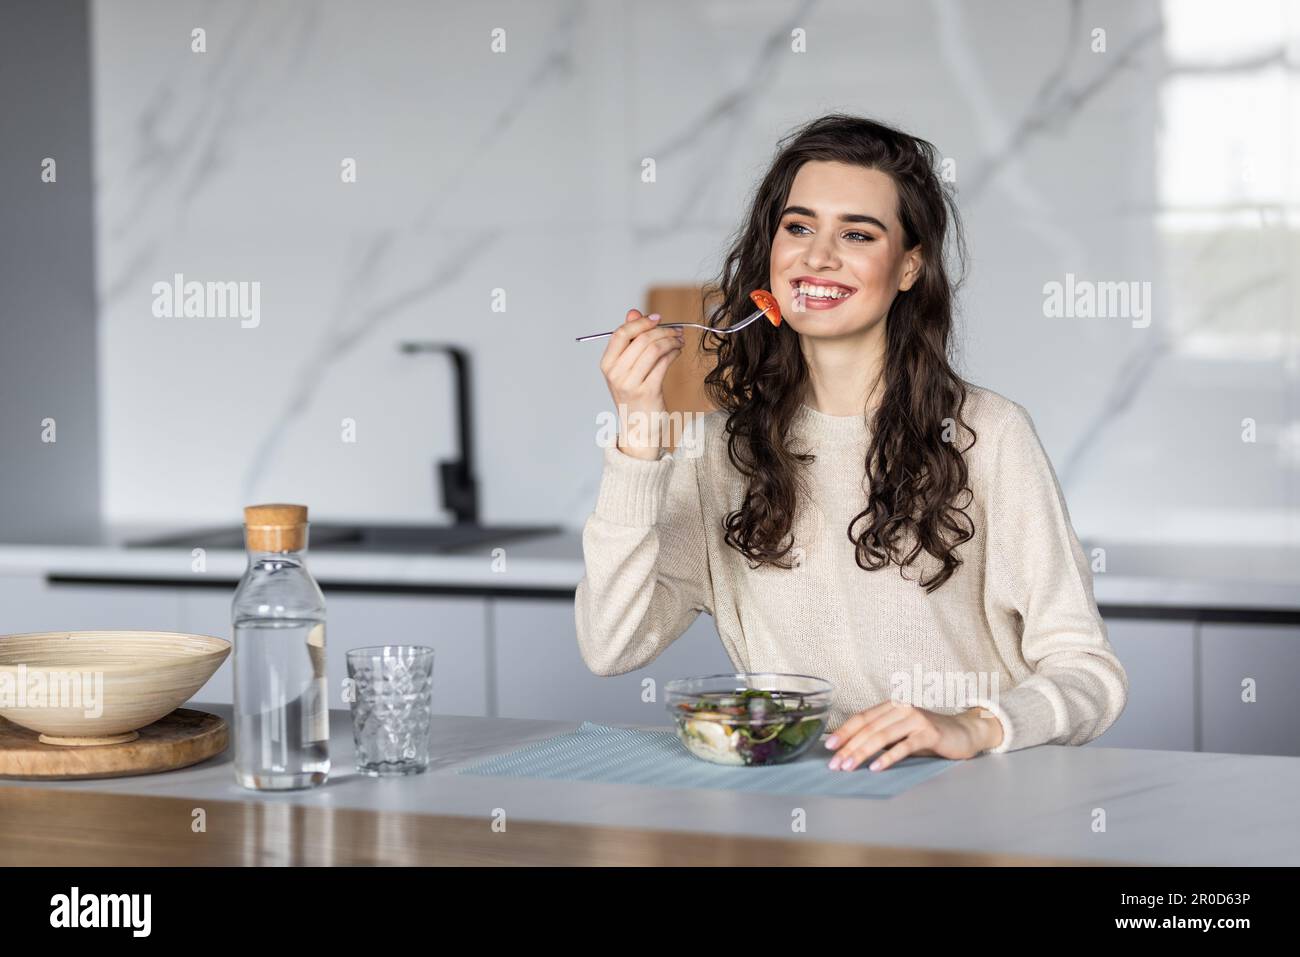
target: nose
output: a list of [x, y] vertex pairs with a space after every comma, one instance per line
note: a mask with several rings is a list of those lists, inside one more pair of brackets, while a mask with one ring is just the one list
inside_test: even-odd
[[810, 269], [817, 270], [824, 268], [837, 268], [839, 264], [834, 245], [834, 234], [824, 232], [816, 235], [808, 248], [807, 257], [807, 262]]

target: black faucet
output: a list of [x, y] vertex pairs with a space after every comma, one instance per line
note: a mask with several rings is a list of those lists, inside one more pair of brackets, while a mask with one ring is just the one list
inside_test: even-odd
[[479, 525], [477, 481], [473, 471], [471, 380], [468, 354], [457, 346], [432, 342], [407, 342], [400, 343], [400, 350], [407, 354], [426, 352], [445, 352], [451, 357], [455, 379], [455, 393], [458, 445], [458, 459], [437, 463], [437, 476], [441, 483], [443, 506], [454, 514], [456, 525]]

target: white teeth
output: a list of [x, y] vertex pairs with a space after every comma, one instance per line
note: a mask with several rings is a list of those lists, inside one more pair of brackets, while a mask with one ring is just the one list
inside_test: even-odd
[[824, 299], [840, 299], [847, 298], [851, 293], [847, 290], [837, 287], [827, 287], [805, 283], [800, 283], [797, 287], [798, 294], [806, 297]]

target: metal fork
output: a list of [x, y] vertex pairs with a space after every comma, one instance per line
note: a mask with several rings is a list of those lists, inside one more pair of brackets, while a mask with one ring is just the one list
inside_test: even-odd
[[[744, 328], [758, 319], [764, 316], [767, 310], [763, 308], [759, 309], [742, 321], [731, 327], [720, 328], [691, 322], [659, 324], [655, 327], [666, 328], [677, 328], [689, 326], [724, 335], [734, 333]], [[575, 341], [579, 342], [597, 339], [614, 335], [614, 331], [577, 337]]]

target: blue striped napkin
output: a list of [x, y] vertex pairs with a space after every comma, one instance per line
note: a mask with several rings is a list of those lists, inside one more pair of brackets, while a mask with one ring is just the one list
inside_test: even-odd
[[831, 771], [827, 766], [831, 753], [819, 741], [797, 760], [781, 765], [746, 767], [713, 765], [688, 753], [673, 730], [631, 730], [584, 722], [576, 731], [553, 737], [457, 770], [459, 774], [645, 785], [661, 788], [705, 788], [757, 792], [863, 798], [890, 798], [942, 772], [958, 762], [930, 756], [911, 756], [884, 771], [872, 772], [863, 766], [851, 772]]

